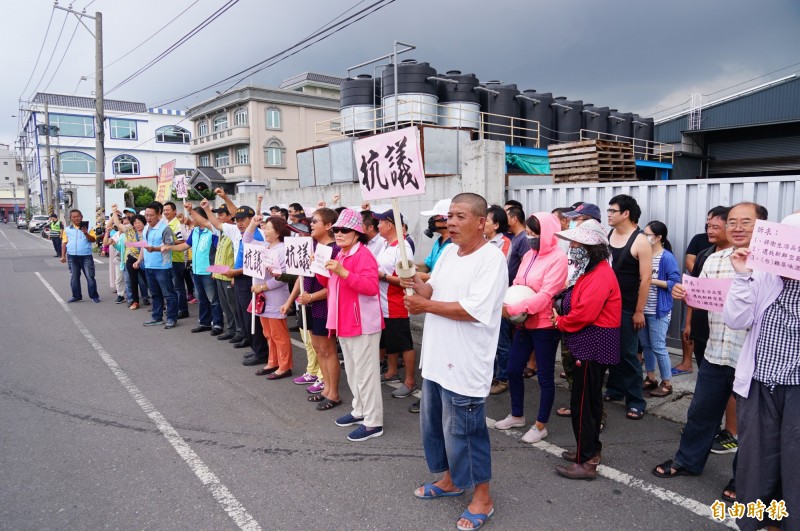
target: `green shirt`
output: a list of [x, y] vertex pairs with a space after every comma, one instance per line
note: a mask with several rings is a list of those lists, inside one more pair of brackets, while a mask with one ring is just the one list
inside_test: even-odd
[[[181, 223], [177, 216], [167, 223], [175, 236], [176, 243], [183, 243], [183, 234], [181, 230]], [[185, 263], [185, 251], [172, 251], [172, 263]]]
[[[216, 252], [214, 264], [217, 265], [225, 265], [233, 269], [234, 263], [234, 253], [232, 240], [223, 233], [220, 238]], [[232, 279], [220, 273], [214, 273], [213, 278], [228, 282], [230, 282]]]

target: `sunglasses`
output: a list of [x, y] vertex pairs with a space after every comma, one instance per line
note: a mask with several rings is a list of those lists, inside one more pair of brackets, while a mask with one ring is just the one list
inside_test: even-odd
[[343, 234], [349, 234], [353, 232], [353, 229], [350, 228], [336, 227], [331, 230], [336, 234], [340, 233]]

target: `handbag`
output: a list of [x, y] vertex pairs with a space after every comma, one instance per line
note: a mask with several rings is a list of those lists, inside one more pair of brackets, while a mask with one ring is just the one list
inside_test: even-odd
[[265, 310], [266, 304], [266, 297], [263, 292], [255, 294], [255, 312], [253, 312], [253, 301], [251, 301], [247, 308], [247, 312], [252, 313], [259, 314], [263, 314]]

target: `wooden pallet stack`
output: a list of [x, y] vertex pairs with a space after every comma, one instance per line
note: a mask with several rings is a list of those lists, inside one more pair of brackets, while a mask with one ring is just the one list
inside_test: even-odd
[[548, 153], [551, 171], [555, 183], [584, 182], [600, 182], [629, 181], [636, 180], [636, 172], [633, 146], [629, 143], [594, 139], [569, 143], [553, 144], [548, 147]]

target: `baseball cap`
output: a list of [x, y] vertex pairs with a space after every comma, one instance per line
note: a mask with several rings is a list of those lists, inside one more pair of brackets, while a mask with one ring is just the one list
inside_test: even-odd
[[426, 216], [447, 216], [449, 209], [450, 205], [452, 202], [452, 198], [447, 198], [438, 201], [432, 209], [420, 212], [421, 215]]
[[255, 211], [251, 207], [247, 206], [240, 206], [237, 210], [235, 216], [234, 214], [235, 219], [244, 219], [250, 217], [255, 217]]
[[[396, 224], [394, 213], [392, 208], [382, 213], [373, 212], [373, 217], [378, 220], [387, 220], [394, 224]], [[401, 212], [401, 223], [405, 222], [404, 217]]]
[[557, 237], [565, 240], [572, 241], [585, 245], [590, 245], [609, 244], [605, 230], [597, 221], [590, 219], [575, 228], [555, 233]]
[[127, 207], [123, 209], [123, 212], [127, 212], [129, 213], [136, 214], [136, 210], [130, 207]]
[[219, 214], [223, 213], [225, 214], [229, 214], [228, 210], [227, 205], [224, 204], [219, 207], [220, 208], [212, 209], [213, 214], [214, 213]]
[[596, 221], [600, 222], [602, 218], [601, 212], [598, 206], [590, 203], [581, 203], [571, 211], [563, 213], [564, 217], [572, 219], [581, 216], [588, 216]]

